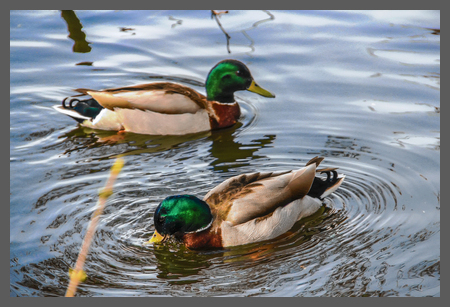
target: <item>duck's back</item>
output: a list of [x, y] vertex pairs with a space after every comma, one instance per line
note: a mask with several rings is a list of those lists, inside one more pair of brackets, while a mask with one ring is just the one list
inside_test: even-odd
[[227, 221], [233, 225], [239, 225], [254, 219], [261, 218], [275, 211], [278, 207], [282, 207], [295, 200], [304, 197], [308, 192], [314, 180], [316, 165], [312, 164], [299, 170], [279, 173], [257, 173], [240, 175], [229, 179], [210, 191], [203, 199], [211, 206], [211, 210], [216, 213], [217, 219], [216, 223], [219, 224], [223, 221]]
[[145, 110], [166, 114], [178, 114], [189, 113], [193, 114], [206, 107], [206, 98], [205, 96], [190, 88], [179, 84], [167, 82], [158, 82], [154, 83], [144, 84], [133, 86], [109, 89], [100, 91], [81, 89], [77, 90], [90, 95], [104, 107], [111, 110], [118, 108], [123, 108]]

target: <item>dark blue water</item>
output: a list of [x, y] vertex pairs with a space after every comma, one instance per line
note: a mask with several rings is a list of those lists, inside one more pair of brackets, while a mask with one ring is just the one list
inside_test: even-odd
[[[90, 217], [115, 157], [124, 156], [126, 164], [116, 183], [114, 197], [108, 201], [85, 266], [89, 279], [78, 287], [79, 296], [440, 296], [440, 11], [230, 11], [219, 18], [222, 29], [208, 11], [10, 11], [10, 296], [64, 296], [69, 279], [67, 273], [75, 263]], [[347, 177], [339, 190], [326, 200], [324, 209], [312, 218], [297, 224], [288, 235], [271, 241], [212, 252], [192, 252], [180, 246], [142, 246], [153, 231], [153, 212], [160, 201], [169, 195], [187, 193], [201, 196], [228, 177], [247, 172], [296, 169], [317, 154], [325, 157], [324, 165], [339, 168]], [[163, 80], [175, 80], [203, 92], [204, 80], [212, 65], [226, 58], [237, 59], [247, 64], [258, 83], [276, 94], [276, 99], [267, 99], [248, 92], [237, 93], [244, 115], [236, 126], [222, 131], [185, 136], [155, 136], [97, 131], [79, 127], [75, 121], [51, 109], [76, 88], [100, 89]]]

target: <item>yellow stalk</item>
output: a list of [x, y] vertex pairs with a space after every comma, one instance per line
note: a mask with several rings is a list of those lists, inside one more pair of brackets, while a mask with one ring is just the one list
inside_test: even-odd
[[65, 297], [73, 297], [76, 291], [78, 284], [86, 279], [86, 275], [83, 269], [84, 263], [98, 223], [100, 215], [102, 214], [104, 207], [108, 198], [112, 195], [114, 183], [124, 164], [124, 160], [121, 158], [117, 158], [111, 169], [110, 176], [103, 189], [99, 193], [99, 198], [96, 206], [96, 210], [93, 212], [78, 258], [74, 269], [71, 269], [69, 273], [70, 277], [70, 281], [66, 293]]

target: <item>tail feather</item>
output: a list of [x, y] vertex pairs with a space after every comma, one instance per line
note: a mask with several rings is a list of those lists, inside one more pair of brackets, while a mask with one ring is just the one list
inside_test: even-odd
[[338, 178], [336, 182], [332, 185], [329, 186], [323, 193], [320, 197], [321, 199], [331, 194], [335, 191], [337, 190], [344, 180], [345, 176], [346, 175], [342, 175], [342, 177]]
[[306, 166], [310, 165], [314, 163], [316, 164], [316, 167], [318, 167], [320, 163], [324, 160], [324, 157], [321, 157], [317, 156], [313, 158], [306, 163]]
[[304, 168], [295, 172], [293, 177], [290, 181], [286, 187], [290, 192], [293, 197], [297, 198], [301, 198], [306, 195], [307, 195], [311, 188], [315, 177], [316, 170], [316, 166], [313, 162]]
[[321, 173], [328, 173], [336, 170], [339, 168], [333, 168], [329, 167], [327, 168], [317, 169], [316, 172]]
[[[337, 190], [344, 180], [345, 176], [339, 176], [336, 170], [337, 168], [330, 167], [318, 169], [317, 168], [324, 159], [324, 157], [316, 156], [307, 162], [304, 168], [294, 172], [292, 178], [286, 188], [286, 189], [290, 191], [291, 195], [295, 195], [296, 197], [301, 198], [305, 195], [315, 198], [322, 199]], [[325, 173], [328, 177], [325, 179], [316, 176], [317, 173]]]
[[75, 110], [63, 108], [61, 105], [54, 105], [53, 108], [57, 111], [70, 117], [74, 119], [78, 122], [81, 123], [85, 121], [85, 120], [89, 120], [92, 118], [85, 116], [84, 116], [76, 112]]
[[62, 102], [62, 106], [54, 106], [54, 109], [61, 113], [62, 113], [71, 117], [80, 123], [87, 119], [93, 119], [100, 113], [103, 108], [95, 99], [91, 98], [83, 100], [80, 100], [76, 98], [72, 98], [67, 102], [68, 98], [65, 98]]
[[307, 195], [316, 198], [322, 199], [337, 190], [342, 183], [345, 177], [345, 175], [338, 177], [338, 173], [334, 170], [321, 171], [327, 174], [327, 178], [323, 179], [319, 177], [315, 177], [312, 185]]
[[[326, 174], [328, 178], [324, 179], [319, 177], [315, 177], [311, 187], [307, 195], [316, 198], [322, 199], [337, 190], [342, 183], [345, 177], [343, 174], [340, 178], [337, 172], [337, 168], [327, 167], [328, 168], [316, 169], [316, 173]], [[316, 163], [317, 168], [324, 159], [325, 158], [316, 156], [306, 163], [306, 166]]]

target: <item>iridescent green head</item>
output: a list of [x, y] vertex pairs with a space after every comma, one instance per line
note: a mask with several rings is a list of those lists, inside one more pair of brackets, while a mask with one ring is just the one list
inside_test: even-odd
[[214, 66], [209, 73], [206, 82], [207, 99], [217, 101], [223, 103], [234, 103], [234, 92], [242, 90], [247, 90], [258, 94], [265, 97], [274, 98], [275, 95], [257, 85], [252, 76], [248, 68], [242, 62], [235, 60], [224, 60]]
[[156, 230], [161, 236], [180, 235], [191, 232], [194, 232], [204, 228], [211, 224], [213, 218], [211, 212], [210, 208], [207, 203], [191, 195], [179, 195], [167, 197], [159, 204], [154, 215], [154, 222]]

